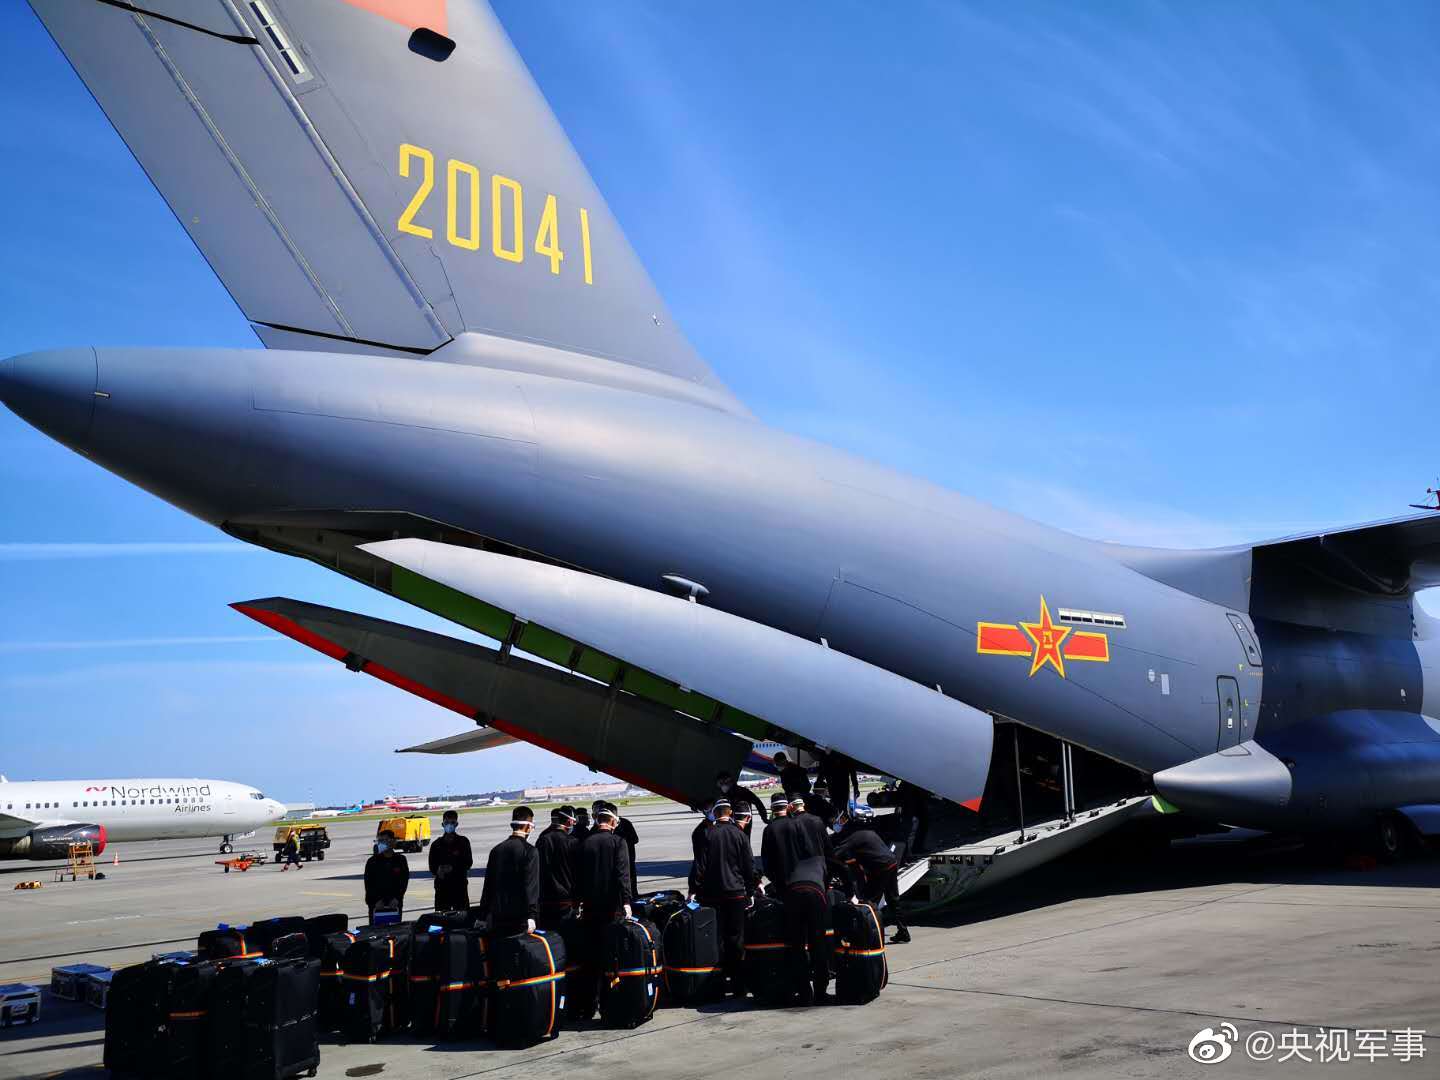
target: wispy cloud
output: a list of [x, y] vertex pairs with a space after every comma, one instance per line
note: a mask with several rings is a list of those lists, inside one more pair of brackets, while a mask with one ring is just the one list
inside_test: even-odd
[[0, 654], [53, 651], [72, 651], [190, 647], [278, 642], [286, 640], [278, 635], [267, 636], [257, 635], [244, 636], [225, 636], [157, 637], [121, 639], [28, 641], [0, 641]]
[[201, 542], [20, 542], [0, 543], [0, 562], [69, 559], [101, 559], [123, 557], [179, 555], [224, 555], [249, 554], [264, 550], [241, 542], [221, 541]]

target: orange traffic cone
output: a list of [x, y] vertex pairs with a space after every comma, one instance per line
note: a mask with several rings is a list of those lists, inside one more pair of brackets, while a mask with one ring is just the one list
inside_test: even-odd
[[113, 860], [112, 865], [117, 866], [121, 863], [118, 856], [118, 851], [113, 856]]

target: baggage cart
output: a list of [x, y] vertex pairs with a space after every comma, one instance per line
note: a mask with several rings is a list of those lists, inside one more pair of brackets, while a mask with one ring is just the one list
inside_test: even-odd
[[40, 1019], [40, 991], [38, 987], [26, 984], [15, 983], [0, 986], [0, 1028], [33, 1023]]
[[104, 1011], [108, 1003], [109, 988], [114, 974], [109, 968], [101, 972], [92, 973], [86, 977], [84, 985], [85, 989], [84, 997], [85, 1003], [94, 1008]]
[[82, 1001], [85, 995], [84, 980], [91, 974], [110, 971], [109, 967], [86, 963], [78, 963], [53, 967], [51, 972], [50, 993], [56, 997], [72, 1001]]

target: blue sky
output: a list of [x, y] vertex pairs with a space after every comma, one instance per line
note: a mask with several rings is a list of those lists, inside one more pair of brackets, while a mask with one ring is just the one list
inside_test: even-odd
[[[1433, 62], [1440, 10], [1423, 2], [1389, 5], [1383, 20], [1347, 4], [818, 3], [698, 5], [502, 0], [496, 8], [695, 346], [761, 418], [1088, 536], [1142, 543], [1200, 547], [1400, 514], [1439, 474], [1432, 400], [1440, 338], [1439, 80]], [[227, 608], [229, 601], [281, 594], [445, 629], [378, 594], [295, 560], [244, 548], [71, 454], [6, 413], [0, 416], [0, 770], [16, 777], [197, 773], [252, 781], [287, 799], [343, 800], [396, 791], [468, 790], [583, 777], [585, 770], [529, 747], [453, 759], [393, 758], [392, 747], [461, 729], [457, 718], [271, 637]], [[0, 136], [7, 272], [0, 278], [0, 355], [65, 344], [257, 345], [245, 321], [32, 15], [21, 4], [0, 4]]]

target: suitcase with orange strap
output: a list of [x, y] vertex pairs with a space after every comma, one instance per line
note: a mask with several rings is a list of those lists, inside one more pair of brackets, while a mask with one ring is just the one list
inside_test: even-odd
[[508, 1048], [524, 1048], [557, 1036], [564, 1023], [566, 1003], [566, 951], [563, 939], [557, 933], [539, 931], [494, 938], [490, 955], [491, 988], [489, 1018], [490, 1033], [497, 1043]]
[[343, 1026], [346, 1013], [346, 991], [343, 975], [343, 962], [346, 953], [358, 936], [345, 930], [326, 935], [321, 943], [317, 1021], [320, 1032], [336, 1032]]
[[484, 939], [477, 931], [430, 924], [422, 928], [418, 923], [411, 945], [409, 973], [409, 1012], [411, 1033], [424, 1037], [447, 1038], [481, 1033], [483, 1022], [476, 1014], [486, 981]]
[[746, 914], [744, 956], [742, 971], [746, 988], [760, 1006], [777, 1007], [788, 1003], [796, 994], [790, 969], [787, 963], [784, 933], [784, 907], [782, 901], [766, 896], [759, 896]]
[[668, 918], [662, 933], [662, 950], [664, 962], [663, 986], [668, 1000], [677, 1004], [699, 1004], [718, 1000], [724, 996], [725, 980], [721, 965], [721, 949], [717, 912], [712, 907], [683, 905]]
[[600, 963], [600, 1011], [602, 1019], [609, 1027], [633, 1028], [649, 1020], [659, 1002], [662, 965], [659, 934], [653, 924], [643, 920], [628, 918], [606, 926], [602, 940]]
[[362, 932], [346, 951], [342, 964], [342, 981], [344, 989], [344, 1015], [341, 1027], [343, 1037], [351, 1041], [374, 1042], [381, 1036], [403, 1029], [408, 1023], [408, 988], [410, 932], [408, 927], [392, 927]]
[[875, 999], [888, 983], [888, 967], [885, 952], [882, 924], [875, 908], [868, 904], [843, 902], [832, 905], [832, 917], [835, 930], [833, 956], [835, 979], [835, 995], [839, 1004], [864, 1005]]

